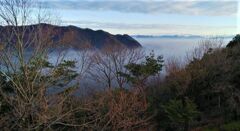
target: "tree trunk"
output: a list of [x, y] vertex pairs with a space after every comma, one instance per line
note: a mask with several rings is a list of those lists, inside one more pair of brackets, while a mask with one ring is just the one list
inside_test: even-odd
[[[189, 121], [187, 120], [185, 120], [184, 125], [184, 131], [189, 131]], [[184, 109], [186, 106], [186, 99], [183, 95], [182, 98], [182, 103]]]
[[184, 124], [184, 131], [189, 131], [189, 121], [187, 119]]

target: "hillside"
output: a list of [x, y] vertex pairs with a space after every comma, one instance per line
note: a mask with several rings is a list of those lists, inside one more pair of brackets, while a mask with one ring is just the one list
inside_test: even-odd
[[[27, 43], [27, 38], [31, 37], [35, 37], [34, 34], [37, 34], [42, 35], [41, 38], [49, 38], [47, 42], [44, 43], [50, 43], [54, 45], [57, 45], [79, 49], [86, 47], [98, 48], [98, 49], [102, 48], [106, 46], [110, 46], [114, 45], [120, 46], [124, 46], [128, 48], [134, 48], [141, 47], [140, 43], [138, 42], [130, 36], [125, 34], [126, 35], [114, 35], [109, 33], [102, 30], [98, 30], [96, 31], [89, 29], [85, 29], [79, 28], [75, 26], [58, 26], [47, 24], [39, 24], [37, 25], [21, 26], [17, 27], [9, 26], [1, 26], [0, 29], [1, 34], [0, 35], [0, 42], [2, 43], [6, 42], [6, 38], [11, 38], [11, 33], [13, 29], [22, 31], [23, 30], [27, 31], [24, 34], [24, 38], [26, 38], [26, 43], [30, 44], [29, 40]], [[11, 41], [15, 41], [17, 39], [13, 36]]]

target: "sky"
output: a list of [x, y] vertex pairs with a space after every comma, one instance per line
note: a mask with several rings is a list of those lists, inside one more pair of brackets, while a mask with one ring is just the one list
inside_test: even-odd
[[238, 26], [240, 26], [240, 8], [240, 1], [236, 0], [42, 0], [44, 7], [52, 11], [61, 18], [62, 25], [74, 25], [83, 28], [90, 28], [96, 30], [104, 30], [114, 34], [146, 35], [196, 35], [209, 35], [213, 36], [218, 35], [232, 35], [240, 33]]

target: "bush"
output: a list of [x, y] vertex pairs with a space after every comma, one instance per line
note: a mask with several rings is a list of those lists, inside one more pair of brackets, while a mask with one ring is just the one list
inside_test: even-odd
[[166, 113], [168, 117], [172, 122], [172, 127], [176, 127], [177, 130], [184, 129], [185, 131], [189, 130], [191, 122], [199, 115], [199, 113], [195, 104], [191, 100], [183, 98], [182, 100], [170, 100], [167, 104], [163, 106], [163, 108]]

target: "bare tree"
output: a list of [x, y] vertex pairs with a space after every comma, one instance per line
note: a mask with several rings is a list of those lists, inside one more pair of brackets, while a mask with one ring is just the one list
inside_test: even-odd
[[187, 61], [189, 62], [193, 60], [194, 59], [200, 59], [205, 55], [203, 54], [210, 53], [215, 50], [221, 49], [223, 45], [223, 39], [221, 38], [207, 38], [205, 39], [204, 39], [200, 41], [199, 42], [197, 47], [193, 49], [193, 51], [188, 52], [186, 56]]
[[[146, 125], [149, 119], [146, 113], [147, 106], [138, 93], [121, 91], [120, 94], [115, 95], [116, 93], [111, 90], [109, 94], [101, 96], [97, 99], [87, 99], [86, 101], [77, 99], [72, 95], [79, 86], [71, 82], [79, 75], [75, 70], [76, 61], [72, 61], [64, 60], [64, 54], [60, 54], [55, 64], [48, 62], [49, 50], [53, 45], [51, 34], [51, 30], [43, 24], [46, 20], [41, 11], [36, 13], [34, 1], [26, 0], [0, 0], [0, 17], [6, 33], [2, 35], [0, 54], [0, 59], [2, 68], [0, 72], [0, 109], [2, 109], [2, 102], [9, 107], [7, 112], [0, 112], [0, 128], [8, 130], [58, 130], [62, 127], [68, 127], [71, 129], [103, 129], [114, 129], [118, 130], [122, 129], [126, 130], [133, 127], [135, 128]], [[125, 80], [118, 76], [119, 71], [124, 72], [124, 65], [130, 62], [136, 62], [142, 58], [142, 51], [122, 49], [122, 47], [119, 51], [110, 49], [106, 51], [97, 53], [89, 63], [87, 52], [82, 52], [80, 68], [78, 72], [82, 78], [93, 61], [93, 71], [91, 72], [99, 81], [104, 80], [108, 87], [111, 88], [113, 79], [117, 79], [121, 88]], [[87, 117], [76, 118], [80, 114], [85, 114]], [[26, 26], [30, 24], [36, 24], [33, 26]], [[124, 117], [125, 113], [128, 117]], [[54, 93], [50, 91], [55, 91]]]
[[131, 92], [123, 89], [118, 89], [120, 90], [109, 90], [106, 92], [100, 93], [94, 96], [94, 99], [90, 99], [90, 100], [86, 102], [88, 103], [86, 107], [88, 109], [89, 109], [87, 114], [91, 114], [92, 115], [88, 116], [89, 119], [89, 123], [85, 125], [86, 129], [95, 130], [93, 129], [100, 130], [133, 130], [144, 129], [145, 127], [149, 127], [148, 125], [152, 117], [147, 114], [147, 111], [148, 105], [145, 105], [143, 98], [139, 93], [135, 92]]
[[169, 74], [180, 71], [182, 69], [185, 67], [185, 63], [182, 59], [181, 61], [181, 58], [173, 57], [169, 58], [168, 58], [165, 63], [165, 66], [166, 74]]
[[123, 72], [126, 73], [127, 71], [125, 67], [125, 65], [129, 64], [130, 63], [135, 63], [139, 62], [143, 57], [144, 59], [144, 51], [141, 49], [129, 49], [125, 47], [119, 46], [108, 46], [99, 51], [92, 57], [93, 65], [90, 72], [91, 76], [99, 82], [103, 83], [104, 84], [109, 88], [113, 87], [113, 83], [119, 87], [122, 88], [127, 81], [125, 77], [120, 76], [119, 72]]
[[93, 53], [90, 49], [89, 51], [88, 48], [86, 48], [82, 50], [77, 53], [78, 58], [77, 61], [78, 61], [77, 65], [78, 69], [78, 72], [79, 76], [78, 74], [79, 79], [81, 79], [86, 76], [89, 72], [90, 69], [92, 65], [91, 56], [92, 58]]
[[[37, 5], [32, 0], [0, 0], [0, 17], [1, 23], [6, 26], [1, 31], [6, 33], [1, 35], [1, 42], [0, 59], [2, 68], [0, 74], [1, 78], [0, 89], [1, 102], [5, 102], [11, 110], [5, 114], [1, 114], [0, 123], [0, 127], [10, 130], [37, 130], [52, 129], [52, 127], [77, 110], [80, 107], [74, 109], [70, 108], [68, 110], [64, 108], [64, 103], [69, 99], [70, 95], [75, 89], [76, 85], [68, 85], [76, 75], [75, 71], [73, 70], [75, 63], [74, 61], [60, 61], [57, 65], [53, 65], [47, 61], [49, 49], [52, 45], [52, 39], [48, 28], [44, 26], [43, 22], [47, 22], [45, 15], [41, 15], [42, 11], [36, 12]], [[51, 95], [49, 91], [52, 88], [61, 88], [63, 91]], [[36, 24], [31, 26], [26, 26], [30, 24]], [[11, 91], [7, 93], [6, 89]]]
[[127, 81], [127, 79], [123, 77], [119, 74], [119, 72], [123, 73], [127, 73], [129, 71], [125, 68], [125, 64], [126, 65], [130, 63], [137, 63], [141, 61], [144, 57], [144, 51], [141, 49], [140, 48], [136, 49], [128, 49], [124, 47], [113, 47], [111, 50], [111, 54], [110, 52], [109, 56], [113, 64], [113, 73], [119, 87], [122, 88], [123, 88]]

